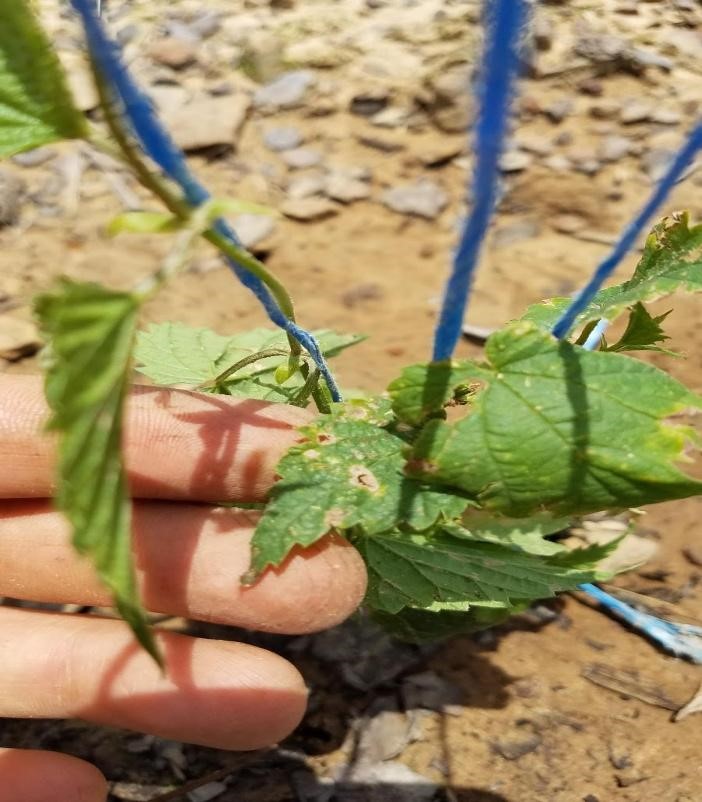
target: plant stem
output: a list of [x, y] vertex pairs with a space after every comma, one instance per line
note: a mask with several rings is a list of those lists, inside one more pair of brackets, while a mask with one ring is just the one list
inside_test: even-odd
[[282, 349], [270, 348], [248, 355], [235, 363], [211, 381], [200, 385], [197, 389], [206, 389], [215, 388], [219, 386], [235, 373], [241, 369], [260, 360], [272, 357], [280, 356], [284, 357], [289, 356], [289, 352]]
[[[185, 221], [189, 220], [193, 210], [186, 202], [173, 191], [165, 180], [151, 171], [144, 162], [138, 149], [130, 140], [123, 127], [119, 116], [115, 113], [109, 91], [95, 63], [90, 61], [101, 107], [110, 133], [116, 142], [125, 161], [130, 166], [141, 183], [162, 201], [167, 208], [179, 219]], [[284, 315], [290, 320], [295, 321], [294, 305], [291, 298], [282, 284], [270, 274], [263, 264], [251, 254], [210, 227], [202, 235], [220, 251], [260, 279], [270, 291]], [[288, 335], [291, 352], [298, 356], [302, 351], [300, 344], [292, 337]], [[101, 146], [100, 140], [93, 140], [97, 147]]]

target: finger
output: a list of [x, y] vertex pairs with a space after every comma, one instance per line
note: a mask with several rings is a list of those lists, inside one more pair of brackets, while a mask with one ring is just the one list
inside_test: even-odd
[[[255, 516], [242, 510], [160, 502], [136, 502], [133, 519], [135, 558], [143, 602], [149, 610], [267, 631], [295, 634], [327, 628], [341, 622], [359, 605], [365, 592], [366, 574], [361, 556], [342, 538], [328, 538], [309, 549], [294, 552], [280, 569], [267, 572], [253, 587], [243, 588], [239, 579], [248, 567]], [[0, 505], [0, 595], [28, 600], [99, 605], [110, 605], [110, 599], [96, 575], [90, 561], [77, 555], [70, 543], [70, 529], [63, 516], [53, 511], [47, 501], [4, 501]]]
[[250, 645], [194, 638], [163, 631], [157, 636], [167, 664], [165, 676], [137, 643], [121, 621], [82, 616], [70, 616], [0, 607], [0, 717], [81, 718], [91, 722], [141, 731], [165, 738], [225, 749], [243, 750], [261, 748], [277, 742], [295, 729], [304, 712], [308, 692], [296, 668], [279, 656]]
[[[136, 497], [214, 501], [236, 500], [249, 501], [262, 500], [273, 483], [278, 460], [299, 437], [296, 427], [310, 420], [310, 414], [299, 408], [187, 391], [136, 386], [127, 404], [125, 447], [125, 456], [132, 492]], [[0, 498], [50, 497], [54, 492], [55, 438], [47, 436], [43, 430], [49, 414], [43, 395], [40, 377], [0, 375]]]
[[93, 765], [74, 757], [53, 752], [42, 752], [26, 750], [0, 748], [0, 802], [105, 802], [107, 795], [107, 783], [102, 774]]

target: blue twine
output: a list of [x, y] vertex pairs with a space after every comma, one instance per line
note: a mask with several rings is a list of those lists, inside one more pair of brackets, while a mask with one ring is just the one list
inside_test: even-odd
[[567, 335], [579, 314], [584, 311], [604, 282], [613, 272], [632, 246], [658, 208], [666, 199], [683, 174], [696, 153], [702, 146], [702, 120], [693, 129], [688, 139], [679, 150], [671, 164], [646, 203], [639, 213], [624, 231], [611, 253], [602, 261], [585, 287], [578, 293], [553, 327], [553, 335], [560, 339]]
[[[71, 0], [73, 7], [81, 18], [91, 54], [104, 77], [123, 104], [125, 116], [145, 153], [157, 164], [168, 177], [180, 186], [187, 202], [193, 206], [199, 206], [211, 198], [210, 194], [190, 171], [184, 156], [157, 118], [151, 101], [138, 87], [122, 62], [117, 45], [107, 36], [93, 7], [92, 0]], [[242, 284], [253, 293], [263, 306], [270, 320], [297, 340], [310, 355], [325, 380], [334, 401], [341, 401], [340, 391], [327, 365], [317, 341], [311, 334], [287, 318], [263, 282], [257, 276], [227, 256], [226, 261]], [[234, 230], [224, 220], [220, 219], [214, 223], [215, 231], [241, 248], [241, 243]]]
[[684, 657], [698, 664], [702, 664], [702, 628], [686, 624], [667, 621], [636, 609], [605, 592], [594, 584], [581, 584], [580, 589], [589, 595], [608, 611], [677, 657]]
[[474, 274], [480, 252], [496, 202], [499, 178], [499, 162], [508, 127], [509, 109], [513, 93], [512, 87], [520, 66], [519, 37], [527, 18], [528, 6], [524, 0], [489, 0], [484, 4], [488, 19], [485, 45], [481, 70], [480, 109], [475, 135], [475, 166], [472, 184], [473, 204], [454, 257], [452, 271], [446, 285], [442, 307], [434, 338], [433, 360], [438, 361], [450, 358], [458, 341]]

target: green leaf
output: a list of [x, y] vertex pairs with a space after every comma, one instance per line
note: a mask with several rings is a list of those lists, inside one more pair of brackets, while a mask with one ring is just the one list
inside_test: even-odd
[[7, 156], [61, 139], [83, 137], [87, 134], [84, 118], [74, 106], [65, 82], [62, 69], [49, 41], [35, 18], [29, 0], [3, 0], [0, 4], [0, 157]]
[[160, 233], [176, 231], [184, 225], [183, 221], [169, 213], [146, 211], [128, 211], [118, 215], [110, 221], [106, 227], [106, 233], [110, 236], [115, 236], [123, 232], [136, 233]]
[[160, 664], [161, 659], [139, 602], [131, 556], [131, 513], [121, 452], [123, 413], [131, 367], [130, 362], [140, 300], [131, 293], [114, 292], [97, 285], [63, 280], [56, 291], [37, 297], [35, 306], [42, 328], [49, 340], [50, 354], [46, 382], [46, 396], [52, 412], [50, 428], [60, 433], [57, 505], [66, 515], [73, 528], [73, 543], [78, 551], [91, 557], [102, 579], [112, 592], [118, 610], [128, 623], [139, 641]]
[[[229, 367], [245, 357], [271, 349], [288, 350], [287, 335], [283, 331], [260, 328], [231, 336], [223, 336], [203, 328], [194, 328], [178, 323], [151, 324], [146, 331], [139, 331], [135, 355], [138, 370], [158, 384], [197, 387], [212, 382]], [[261, 398], [270, 388], [258, 388], [246, 383], [251, 376], [266, 377], [266, 385], [276, 386], [274, 372], [283, 360], [287, 362], [287, 356], [266, 358], [243, 367], [227, 380], [225, 387], [230, 394]], [[326, 357], [335, 356], [343, 350], [362, 341], [363, 336], [337, 334], [327, 330], [314, 332]], [[279, 386], [286, 388], [302, 386], [303, 380], [298, 373], [294, 385], [284, 384]], [[235, 386], [243, 382], [241, 389]], [[253, 392], [253, 396], [248, 394], [249, 389]], [[283, 400], [278, 396], [273, 400]]]
[[403, 440], [384, 430], [363, 420], [348, 420], [325, 417], [301, 429], [306, 441], [289, 450], [278, 465], [279, 482], [274, 485], [268, 506], [256, 529], [252, 543], [253, 558], [247, 582], [252, 581], [267, 565], [278, 565], [295, 545], [308, 547], [330, 531], [361, 527], [366, 534], [388, 531], [401, 522], [418, 531], [432, 526], [440, 516], [458, 517], [469, 503], [465, 498], [436, 486], [428, 487], [404, 476]]
[[567, 549], [562, 544], [546, 539], [550, 535], [565, 530], [569, 526], [570, 518], [556, 518], [547, 514], [538, 514], [526, 519], [507, 518], [488, 514], [482, 510], [471, 510], [462, 517], [462, 523], [443, 527], [456, 537], [482, 542], [488, 542], [516, 548], [525, 552], [540, 556], [550, 556], [563, 552]]
[[475, 368], [474, 377], [486, 385], [474, 398], [470, 414], [453, 424], [432, 419], [425, 427], [416, 442], [410, 463], [411, 475], [459, 488], [487, 509], [518, 518], [541, 512], [562, 516], [641, 505], [694, 495], [702, 491], [702, 483], [684, 474], [674, 464], [693, 435], [689, 427], [673, 424], [668, 418], [688, 408], [702, 408], [702, 399], [660, 370], [620, 354], [588, 351], [556, 339], [523, 321], [494, 334], [486, 345], [487, 364]]
[[[702, 292], [702, 225], [690, 227], [687, 214], [664, 219], [654, 228], [647, 240], [643, 255], [631, 279], [621, 284], [601, 290], [576, 321], [581, 324], [600, 318], [612, 321], [627, 308], [633, 306], [638, 302], [651, 301], [679, 291]], [[550, 330], [571, 301], [567, 298], [555, 298], [529, 308], [522, 319], [535, 323], [544, 330]]]
[[522, 604], [509, 608], [467, 607], [463, 610], [444, 609], [424, 609], [407, 607], [393, 614], [378, 610], [371, 611], [371, 617], [396, 638], [414, 643], [435, 641], [452, 636], [476, 632], [500, 624], [511, 616], [522, 611], [528, 605]]
[[626, 329], [619, 341], [605, 349], [609, 351], [629, 351], [646, 350], [659, 352], [671, 355], [676, 355], [671, 351], [661, 347], [657, 344], [670, 339], [664, 332], [660, 324], [665, 320], [672, 310], [655, 317], [651, 316], [642, 303], [637, 303], [631, 308]]
[[392, 400], [393, 410], [398, 419], [410, 425], [418, 425], [428, 417], [440, 412], [449, 403], [465, 403], [472, 388], [460, 386], [468, 380], [473, 372], [473, 362], [452, 360], [448, 361], [414, 365], [404, 369], [400, 377], [389, 384], [388, 391]]
[[593, 572], [585, 571], [499, 545], [466, 540], [440, 534], [429, 536], [392, 532], [369, 537], [354, 538], [353, 542], [362, 554], [368, 566], [369, 580], [366, 602], [371, 608], [394, 614], [406, 607], [426, 608], [436, 604], [457, 603], [461, 605], [495, 608], [510, 608], [521, 601], [551, 597], [557, 592], [576, 588], [579, 584], [593, 580]]

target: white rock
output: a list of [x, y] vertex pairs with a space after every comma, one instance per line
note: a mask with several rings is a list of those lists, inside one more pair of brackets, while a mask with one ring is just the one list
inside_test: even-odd
[[514, 150], [505, 152], [500, 159], [500, 168], [504, 173], [520, 172], [528, 168], [533, 163], [533, 158], [531, 154], [521, 151]]
[[323, 158], [321, 152], [313, 148], [301, 147], [296, 148], [284, 151], [281, 155], [287, 166], [293, 169], [307, 169], [319, 165]]
[[268, 215], [242, 214], [233, 219], [233, 226], [238, 236], [245, 248], [251, 249], [269, 237], [274, 233], [276, 226], [275, 218]]
[[185, 151], [197, 150], [218, 145], [229, 145], [233, 147], [236, 143], [238, 133], [246, 118], [250, 103], [249, 98], [242, 93], [230, 96], [218, 97], [207, 96], [197, 97], [183, 105], [170, 108], [163, 112], [164, 121], [178, 145]]
[[331, 199], [345, 203], [349, 203], [367, 198], [371, 195], [371, 190], [367, 182], [354, 177], [344, 172], [332, 172], [327, 177], [325, 185], [325, 194]]
[[435, 219], [448, 204], [448, 197], [446, 193], [438, 184], [428, 179], [421, 179], [413, 184], [409, 184], [392, 188], [384, 192], [381, 198], [382, 202], [389, 208], [399, 213], [415, 215], [429, 219]]
[[314, 74], [307, 70], [299, 70], [284, 73], [273, 81], [258, 89], [254, 95], [254, 105], [258, 108], [292, 108], [301, 104], [308, 89], [314, 84], [315, 78]]

